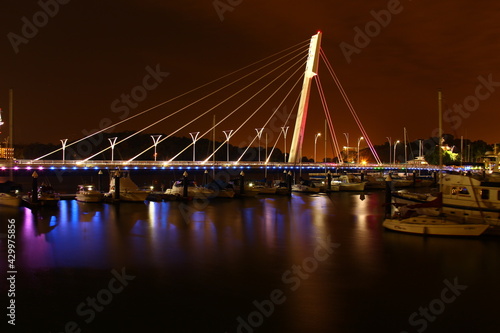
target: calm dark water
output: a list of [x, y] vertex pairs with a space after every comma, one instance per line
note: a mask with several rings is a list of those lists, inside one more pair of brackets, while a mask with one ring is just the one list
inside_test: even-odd
[[[388, 232], [382, 228], [384, 193], [374, 192], [365, 194], [336, 193], [329, 195], [295, 195], [184, 203], [168, 202], [123, 203], [119, 205], [79, 203], [75, 201], [61, 201], [57, 211], [44, 210], [34, 213], [24, 208], [17, 210], [0, 208], [2, 233], [7, 234], [7, 219], [16, 219], [16, 329], [6, 326], [6, 316], [1, 314], [7, 331], [28, 332], [371, 332], [499, 332], [500, 239], [485, 237], [476, 239], [425, 237]], [[2, 272], [6, 271], [7, 245], [2, 237]], [[2, 283], [2, 296], [7, 294], [7, 284]]]

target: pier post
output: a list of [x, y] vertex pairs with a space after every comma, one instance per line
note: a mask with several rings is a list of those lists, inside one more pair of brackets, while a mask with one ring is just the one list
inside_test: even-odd
[[291, 194], [292, 180], [292, 173], [290, 170], [287, 175], [288, 176], [287, 179], [287, 184], [289, 193]]
[[205, 185], [209, 184], [208, 183], [208, 170], [206, 170], [204, 171], [204, 175], [203, 180], [204, 178], [203, 183]]
[[244, 177], [245, 175], [243, 171], [241, 171], [240, 174], [240, 195], [244, 195], [245, 193], [245, 177]]
[[183, 174], [183, 198], [187, 198], [188, 196], [188, 173], [185, 171]]
[[101, 192], [102, 192], [102, 177], [103, 173], [102, 170], [99, 170], [98, 175], [98, 191]]
[[120, 185], [120, 181], [121, 175], [119, 170], [115, 171], [115, 172], [113, 176], [114, 180], [115, 193], [114, 200], [115, 201], [120, 201], [120, 190], [121, 192]]
[[392, 212], [392, 190], [393, 186], [392, 182], [392, 178], [390, 174], [389, 173], [386, 177], [385, 186], [386, 184], [385, 192], [386, 190], [385, 197], [385, 217], [387, 218], [391, 218]]
[[32, 193], [31, 202], [33, 203], [37, 203], [38, 201], [38, 185], [37, 178], [38, 180], [38, 175], [36, 171], [34, 171], [32, 175]]

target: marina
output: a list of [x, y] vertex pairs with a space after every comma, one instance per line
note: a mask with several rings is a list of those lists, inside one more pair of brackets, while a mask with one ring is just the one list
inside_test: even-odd
[[[472, 18], [481, 17], [480, 28], [494, 36], [484, 25], [498, 12], [489, 4], [475, 8], [454, 4], [388, 3], [384, 9], [368, 4], [305, 3], [293, 18], [288, 8], [269, 3], [255, 11], [256, 3], [212, 2], [219, 21], [212, 23], [199, 3], [186, 5], [159, 2], [75, 3], [62, 7], [55, 1], [39, 4], [35, 15], [22, 14], [21, 38], [12, 27], [5, 34], [17, 57], [9, 59], [4, 82], [16, 88], [16, 108], [14, 112], [14, 89], [8, 86], [8, 112], [0, 111], [0, 240], [6, 284], [8, 332], [234, 332], [238, 333], [281, 332], [353, 333], [364, 332], [498, 332], [498, 295], [500, 291], [500, 159], [495, 90], [500, 84], [486, 56], [499, 52], [467, 53], [477, 49], [456, 28], [473, 26], [462, 19], [453, 24], [439, 13], [453, 13], [456, 7]], [[370, 20], [360, 25], [356, 7], [367, 9]], [[296, 40], [299, 28], [315, 31], [308, 39]], [[445, 24], [447, 29], [425, 30], [434, 24]], [[470, 95], [471, 78], [479, 82]], [[324, 23], [331, 33], [315, 30]], [[417, 25], [400, 25], [417, 18]], [[94, 17], [91, 26], [81, 17]], [[272, 21], [274, 26], [254, 33]], [[480, 67], [472, 61], [480, 54]], [[38, 35], [50, 18], [51, 25]]]
[[[429, 328], [429, 332], [458, 331], [473, 331], [479, 321], [484, 332], [493, 332], [497, 327], [495, 299], [487, 296], [500, 291], [496, 281], [500, 273], [497, 263], [500, 244], [497, 237], [461, 238], [426, 237], [383, 230], [385, 191], [371, 191], [363, 193], [337, 192], [326, 194], [308, 194], [294, 193], [290, 196], [271, 196], [202, 202], [180, 201], [109, 204], [84, 203], [73, 200], [60, 200], [58, 210], [46, 208], [35, 211], [25, 208], [13, 209], [1, 206], [0, 213], [17, 221], [18, 317], [28, 316], [32, 319], [17, 326], [24, 331], [61, 331], [69, 320], [85, 331], [102, 331], [103, 327], [119, 331], [140, 330], [145, 321], [164, 324], [167, 331], [239, 332], [256, 308], [254, 302], [266, 304], [272, 290], [280, 289], [285, 299], [258, 327], [259, 332], [303, 332], [306, 328], [318, 332], [404, 331], [422, 327], [408, 322], [408, 317], [421, 306], [440, 296], [444, 280], [467, 287], [453, 304], [454, 311], [446, 312]], [[122, 272], [131, 277], [126, 287], [89, 322], [88, 313], [74, 312], [81, 303], [107, 286], [114, 272]], [[310, 258], [329, 241], [333, 244], [330, 252], [320, 250], [322, 261], [311, 262]], [[456, 318], [455, 311], [470, 313], [467, 317]], [[480, 268], [489, 266], [487, 276]], [[195, 311], [197, 320], [192, 320]]]

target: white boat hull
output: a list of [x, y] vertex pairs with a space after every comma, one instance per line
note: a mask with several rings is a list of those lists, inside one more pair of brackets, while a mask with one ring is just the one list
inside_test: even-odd
[[21, 203], [21, 198], [4, 193], [0, 193], [0, 206], [17, 207], [19, 207]]
[[365, 189], [366, 183], [364, 182], [360, 183], [340, 183], [339, 186], [339, 190], [342, 191], [364, 191]]
[[433, 217], [425, 216], [418, 216], [405, 219], [388, 219], [384, 220], [383, 225], [386, 228], [394, 231], [417, 234], [429, 235], [452, 236], [478, 236], [485, 232], [490, 227], [485, 224], [465, 224], [457, 223]]
[[95, 192], [97, 193], [77, 193], [76, 196], [76, 200], [80, 202], [96, 203], [101, 202], [104, 200], [104, 194], [99, 192]]
[[318, 193], [320, 192], [320, 188], [318, 187], [313, 187], [305, 185], [297, 184], [292, 186], [291, 190], [294, 192], [309, 193]]

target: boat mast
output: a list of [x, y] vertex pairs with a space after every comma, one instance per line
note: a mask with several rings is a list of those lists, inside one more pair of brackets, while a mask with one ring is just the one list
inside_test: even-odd
[[443, 160], [441, 144], [442, 144], [442, 94], [441, 90], [438, 90], [438, 111], [439, 117], [438, 142], [439, 164], [438, 190], [441, 191], [441, 180], [442, 174]]
[[9, 89], [9, 143], [8, 148], [11, 148], [12, 156], [11, 161], [10, 159], [11, 166], [9, 174], [9, 180], [13, 182], [13, 172], [12, 168], [14, 164], [14, 155], [13, 136], [14, 138], [13, 129], [13, 89]]

